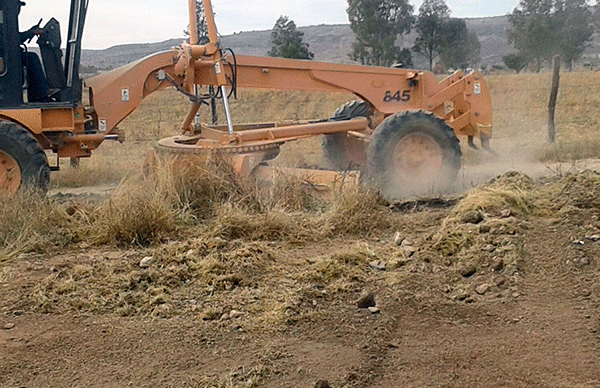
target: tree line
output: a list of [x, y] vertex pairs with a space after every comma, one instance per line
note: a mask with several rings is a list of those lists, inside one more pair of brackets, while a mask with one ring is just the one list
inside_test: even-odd
[[[347, 12], [351, 28], [355, 35], [356, 40], [352, 45], [352, 51], [348, 54], [351, 59], [364, 65], [413, 67], [413, 53], [420, 55], [428, 61], [431, 71], [437, 58], [445, 67], [460, 68], [472, 67], [479, 62], [480, 44], [476, 35], [468, 31], [465, 20], [450, 17], [450, 10], [444, 0], [425, 0], [419, 8], [418, 14], [414, 15], [414, 7], [406, 0], [348, 0]], [[302, 59], [312, 59], [313, 55], [308, 49], [308, 45], [302, 41], [303, 33], [298, 31], [292, 21], [286, 16], [281, 16], [272, 31], [273, 48], [268, 55]], [[410, 48], [404, 45], [405, 37], [414, 29], [418, 34], [414, 45]]]
[[570, 70], [574, 61], [580, 59], [585, 50], [587, 44], [592, 38], [594, 32], [600, 29], [600, 1], [593, 6], [586, 0], [521, 0], [519, 4], [509, 16], [510, 27], [507, 33], [508, 41], [515, 48], [516, 52], [502, 58], [506, 66], [519, 72], [529, 64], [534, 71], [539, 71], [542, 63], [551, 63], [554, 56], [559, 56]]
[[[475, 67], [480, 61], [480, 43], [475, 33], [469, 31], [464, 20], [450, 17], [451, 11], [444, 0], [424, 0], [416, 15], [412, 5], [406, 0], [348, 0], [347, 14], [355, 39], [348, 57], [364, 65], [413, 67], [413, 55], [419, 55], [427, 61], [429, 69], [433, 70], [436, 61], [447, 68], [460, 68]], [[520, 0], [519, 4], [508, 17], [510, 26], [507, 32], [507, 39], [516, 51], [502, 58], [506, 66], [519, 72], [527, 65], [538, 71], [543, 63], [551, 63], [553, 56], [559, 55], [568, 68], [572, 67], [574, 61], [580, 59], [595, 32], [600, 30], [600, 0], [594, 6], [587, 0]], [[281, 16], [276, 22], [271, 34], [272, 46], [268, 56], [312, 60], [314, 55], [303, 40], [304, 33], [298, 30], [293, 20], [286, 16]], [[201, 3], [197, 1], [198, 29], [201, 45], [205, 40], [206, 24]], [[417, 36], [412, 46], [406, 46], [405, 37], [414, 30]]]

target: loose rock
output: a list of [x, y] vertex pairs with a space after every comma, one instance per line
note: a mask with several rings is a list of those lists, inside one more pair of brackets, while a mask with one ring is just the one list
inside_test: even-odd
[[495, 246], [491, 244], [488, 244], [481, 249], [486, 252], [490, 252], [490, 253], [494, 251], [496, 248]]
[[511, 210], [509, 209], [505, 209], [500, 212], [501, 217], [503, 218], [507, 218], [511, 216], [512, 214]]
[[458, 267], [458, 272], [464, 277], [469, 277], [475, 274], [477, 269], [475, 265], [473, 264], [463, 264]]
[[327, 380], [320, 380], [315, 384], [314, 388], [331, 388]]
[[372, 307], [368, 307], [368, 309], [372, 314], [376, 314], [380, 313], [380, 309], [376, 307], [370, 306]]
[[139, 264], [139, 267], [144, 268], [148, 268], [151, 264], [153, 259], [151, 256], [147, 256], [142, 259]]
[[484, 223], [479, 226], [479, 233], [484, 234], [489, 233], [491, 230], [491, 225], [488, 223]]
[[402, 247], [406, 247], [414, 245], [412, 244], [414, 243], [410, 240], [405, 238], [405, 239], [402, 240], [401, 245]]
[[374, 307], [376, 304], [373, 291], [368, 290], [364, 290], [357, 302], [357, 307], [362, 308]]
[[484, 218], [483, 214], [479, 211], [471, 211], [464, 214], [461, 218], [461, 222], [464, 223], [468, 223], [477, 224], [484, 220]]
[[417, 251], [416, 248], [415, 248], [411, 246], [406, 246], [402, 247], [402, 249], [403, 254], [407, 257], [410, 257]]
[[475, 290], [478, 294], [483, 295], [489, 290], [491, 286], [488, 284], [482, 284], [475, 288]]
[[396, 233], [393, 240], [395, 245], [400, 246], [404, 240], [400, 233], [401, 232], [396, 232]]
[[490, 266], [493, 271], [501, 271], [504, 267], [504, 263], [502, 258], [498, 258], [496, 257], [494, 258], [493, 258]]
[[374, 269], [382, 271], [385, 271], [386, 269], [386, 263], [381, 261], [377, 261], [377, 260], [369, 263], [369, 266]]
[[231, 310], [230, 314], [229, 312], [229, 317], [232, 319], [234, 319], [242, 316], [245, 313], [235, 310]]
[[14, 328], [15, 326], [15, 324], [13, 323], [8, 323], [3, 326], [4, 331], [5, 330], [10, 330]]
[[589, 265], [590, 262], [588, 258], [585, 257], [580, 259], [580, 264], [583, 265]]
[[592, 235], [590, 236], [586, 236], [586, 239], [591, 240], [589, 241], [595, 242], [600, 241], [600, 236], [598, 235]]

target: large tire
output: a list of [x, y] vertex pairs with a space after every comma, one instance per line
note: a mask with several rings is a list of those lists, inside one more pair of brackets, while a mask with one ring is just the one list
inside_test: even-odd
[[24, 128], [17, 124], [6, 120], [0, 120], [0, 195], [13, 195], [19, 190], [26, 188], [40, 190], [45, 193], [48, 189], [50, 177], [50, 170], [46, 154], [36, 138]]
[[[350, 170], [353, 166], [353, 162], [348, 153], [346, 142], [347, 140], [347, 133], [337, 133], [333, 134], [323, 135], [321, 145], [323, 154], [325, 159], [328, 163], [330, 168], [341, 171]], [[329, 121], [343, 121], [358, 117], [363, 117], [370, 118], [373, 113], [371, 106], [367, 101], [356, 100], [347, 103], [336, 110]]]
[[413, 195], [433, 195], [444, 191], [455, 181], [461, 166], [461, 151], [458, 139], [452, 128], [447, 125], [445, 121], [431, 113], [422, 111], [406, 111], [390, 116], [378, 126], [371, 137], [367, 153], [367, 165], [363, 172], [366, 176], [367, 183], [378, 189], [383, 196], [390, 199], [397, 199]]

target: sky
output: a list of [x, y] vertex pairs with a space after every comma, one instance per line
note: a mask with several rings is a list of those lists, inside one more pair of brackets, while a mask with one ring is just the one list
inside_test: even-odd
[[[90, 0], [83, 41], [83, 47], [87, 49], [101, 49], [120, 44], [158, 42], [169, 39], [183, 37], [183, 32], [188, 26], [187, 0]], [[346, 0], [212, 0], [219, 34], [228, 35], [235, 32], [271, 29], [279, 16], [284, 15], [293, 20], [297, 26], [304, 26], [324, 24], [341, 24], [348, 23], [346, 11], [347, 4]], [[42, 25], [53, 16], [61, 25], [64, 46], [66, 28], [68, 27], [70, 0], [25, 0], [27, 4], [21, 11], [20, 24], [21, 32], [38, 22], [40, 18], [44, 18]], [[503, 15], [512, 12], [520, 0], [446, 0], [453, 17], [478, 17]], [[422, 0], [409, 0], [417, 12]]]

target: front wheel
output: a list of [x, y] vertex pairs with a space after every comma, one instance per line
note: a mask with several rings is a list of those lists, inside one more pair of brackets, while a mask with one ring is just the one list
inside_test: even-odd
[[385, 198], [396, 199], [412, 195], [425, 195], [438, 194], [449, 187], [456, 179], [461, 166], [461, 152], [458, 140], [452, 128], [447, 125], [445, 121], [431, 113], [422, 111], [406, 111], [389, 117], [377, 127], [370, 140], [367, 152], [367, 163], [366, 168], [363, 172], [366, 176], [368, 183], [379, 190]]
[[0, 120], [0, 196], [10, 196], [15, 194], [19, 190], [27, 187], [43, 191], [47, 191], [50, 178], [50, 171], [47, 156], [35, 137], [24, 128], [17, 124], [9, 121]]

